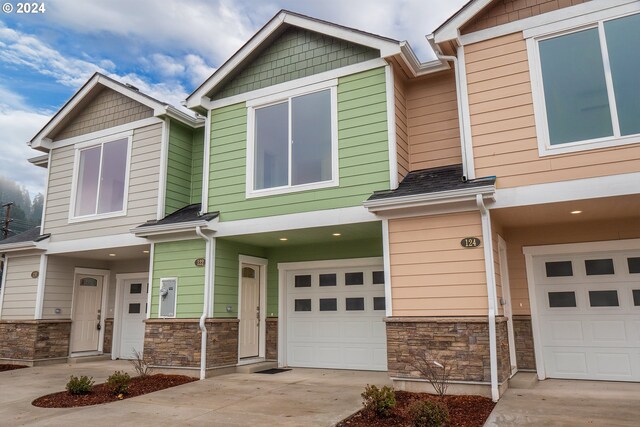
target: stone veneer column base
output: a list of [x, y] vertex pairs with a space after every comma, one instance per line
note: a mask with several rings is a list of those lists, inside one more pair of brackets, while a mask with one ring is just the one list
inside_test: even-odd
[[[397, 388], [410, 391], [420, 391], [433, 392], [433, 388], [420, 373], [416, 367], [415, 353], [427, 350], [432, 358], [452, 366], [449, 394], [479, 394], [491, 397], [490, 380], [489, 326], [487, 317], [397, 317], [386, 319], [388, 368], [389, 375]], [[505, 391], [510, 373], [510, 366], [507, 327], [507, 319], [501, 316], [496, 319], [496, 330], [498, 361], [498, 380], [501, 394]]]
[[265, 359], [271, 361], [278, 361], [278, 318], [270, 317], [266, 319], [266, 338]]
[[1, 320], [0, 325], [0, 362], [5, 363], [25, 364], [30, 366], [53, 363], [65, 363], [69, 355], [69, 347], [71, 331], [71, 320]]
[[513, 315], [513, 324], [515, 343], [516, 357], [518, 370], [531, 371], [536, 371], [535, 353], [532, 332], [531, 315]]
[[[199, 326], [199, 319], [146, 319], [145, 324], [144, 358], [150, 366], [156, 369], [176, 371], [182, 371], [190, 375], [196, 375], [200, 368], [201, 332]], [[238, 361], [238, 319], [211, 319], [206, 319], [207, 337], [207, 375], [214, 375], [216, 370], [222, 373], [233, 372]]]
[[112, 350], [113, 340], [113, 336], [114, 318], [106, 318], [104, 324], [105, 322], [105, 327], [103, 345], [103, 354], [110, 354]]

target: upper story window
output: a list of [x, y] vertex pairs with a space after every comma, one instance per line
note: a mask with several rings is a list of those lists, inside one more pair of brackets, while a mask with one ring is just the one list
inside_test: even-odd
[[72, 203], [70, 220], [92, 219], [98, 217], [121, 215], [125, 213], [127, 187], [130, 140], [128, 136], [123, 138], [111, 139], [88, 146], [83, 144], [77, 148], [76, 157], [76, 166], [74, 172], [74, 191], [72, 197]]
[[337, 185], [337, 110], [336, 86], [323, 84], [324, 88], [305, 88], [292, 91], [286, 94], [278, 94], [248, 103], [247, 197], [254, 197], [333, 186]]
[[539, 84], [537, 96], [538, 107], [537, 112], [539, 135], [545, 144], [541, 149], [541, 155], [581, 150], [588, 148], [598, 148], [640, 141], [640, 57], [633, 49], [640, 44], [640, 13], [602, 21], [572, 31], [535, 40], [538, 59], [537, 79]]

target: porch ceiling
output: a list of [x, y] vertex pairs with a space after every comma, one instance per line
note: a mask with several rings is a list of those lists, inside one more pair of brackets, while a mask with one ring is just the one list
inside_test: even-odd
[[137, 259], [150, 257], [149, 256], [150, 245], [137, 245], [133, 246], [101, 249], [97, 250], [72, 252], [60, 254], [54, 254], [57, 256], [81, 259], [85, 259], [109, 261], [116, 261]]
[[[333, 242], [369, 239], [382, 239], [382, 226], [381, 222], [369, 222], [363, 223], [340, 225], [323, 227], [289, 230], [275, 232], [251, 234], [227, 237], [225, 239], [234, 241], [268, 248], [277, 247], [295, 246], [313, 244]], [[334, 234], [341, 234], [335, 237]]]
[[[640, 194], [603, 198], [580, 200], [566, 202], [524, 206], [492, 210], [490, 215], [504, 227], [515, 227], [565, 223], [574, 223], [592, 221], [612, 220], [624, 218], [635, 218], [640, 219]], [[576, 211], [581, 213], [571, 214]]]

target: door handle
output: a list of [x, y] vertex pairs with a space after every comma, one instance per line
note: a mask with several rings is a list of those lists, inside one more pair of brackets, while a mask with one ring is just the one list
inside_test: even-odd
[[97, 323], [96, 328], [97, 326], [97, 330], [101, 330], [101, 324], [99, 323]]

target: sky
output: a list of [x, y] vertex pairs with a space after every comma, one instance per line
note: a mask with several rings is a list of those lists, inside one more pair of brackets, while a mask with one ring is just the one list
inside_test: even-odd
[[[281, 0], [277, 1], [223, 0], [44, 0], [44, 12], [36, 14], [17, 14], [15, 9], [10, 13], [0, 11], [0, 174], [15, 180], [28, 189], [32, 196], [44, 191], [46, 171], [27, 162], [28, 158], [43, 154], [29, 148], [26, 144], [55, 113], [94, 72], [98, 71], [123, 82], [131, 83], [142, 91], [164, 101], [177, 105], [236, 51], [263, 25], [281, 9], [285, 9], [400, 40], [407, 40], [422, 61], [433, 59], [434, 55], [424, 37], [431, 32], [464, 4], [467, 0]], [[17, 4], [16, 0], [4, 0], [3, 3]]]

